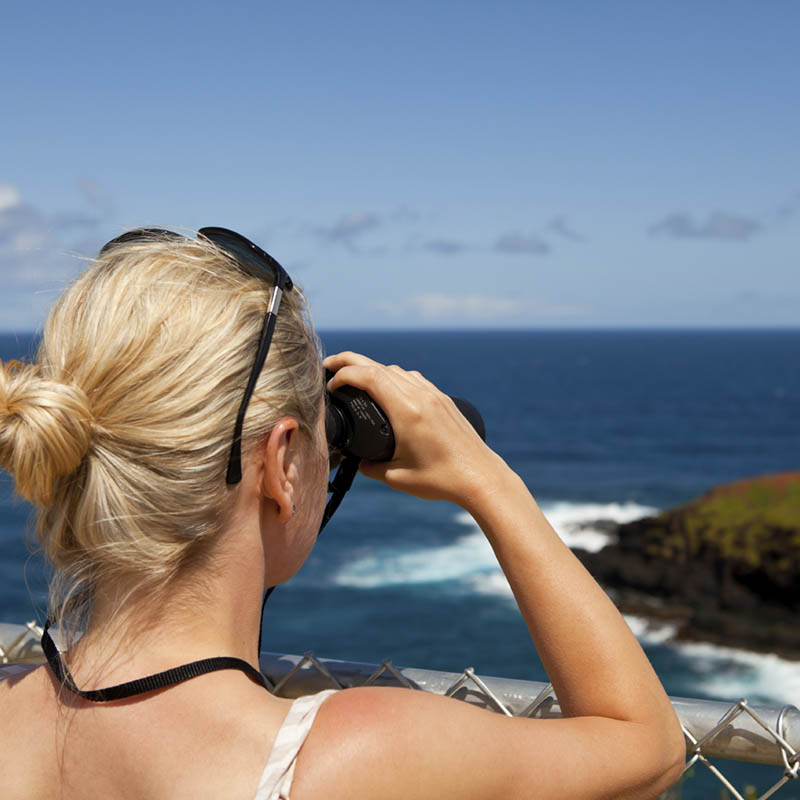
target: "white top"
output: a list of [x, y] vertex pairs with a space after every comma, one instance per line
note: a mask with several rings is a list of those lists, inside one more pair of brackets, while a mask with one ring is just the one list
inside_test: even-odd
[[257, 789], [254, 800], [290, 800], [290, 792], [298, 754], [308, 735], [317, 713], [325, 699], [337, 690], [326, 690], [318, 693], [297, 698], [292, 704], [288, 713], [278, 732]]

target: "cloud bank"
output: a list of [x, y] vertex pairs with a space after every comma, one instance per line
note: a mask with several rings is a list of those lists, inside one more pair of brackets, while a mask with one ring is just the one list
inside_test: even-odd
[[0, 299], [0, 328], [7, 330], [27, 330], [37, 325], [45, 308], [65, 283], [80, 267], [80, 260], [68, 255], [69, 251], [87, 251], [95, 248], [100, 226], [105, 220], [106, 212], [98, 207], [109, 208], [109, 202], [95, 184], [90, 185], [94, 196], [89, 197], [89, 184], [80, 187], [88, 206], [87, 210], [47, 213], [25, 201], [21, 193], [15, 186], [0, 183], [0, 282], [3, 290]]
[[495, 242], [493, 248], [496, 252], [515, 254], [527, 254], [544, 255], [550, 252], [551, 248], [545, 241], [536, 236], [526, 236], [516, 232], [511, 232], [500, 236]]
[[691, 215], [679, 211], [668, 215], [650, 227], [648, 232], [652, 235], [664, 235], [676, 238], [701, 238], [734, 241], [746, 241], [761, 229], [761, 224], [753, 218], [720, 212], [716, 212], [710, 215], [705, 222], [696, 222]]

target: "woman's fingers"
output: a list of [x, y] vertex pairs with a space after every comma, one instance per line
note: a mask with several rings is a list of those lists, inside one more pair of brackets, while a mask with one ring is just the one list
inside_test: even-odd
[[[323, 362], [324, 366], [335, 373], [346, 367], [355, 366], [377, 368], [373, 375], [376, 379], [381, 369], [389, 372], [399, 381], [409, 386], [415, 385], [423, 385], [430, 389], [438, 391], [436, 387], [417, 371], [408, 371], [395, 364], [387, 366], [364, 355], [350, 351], [346, 351], [326, 357]], [[340, 376], [338, 380], [332, 379], [327, 386], [332, 391], [350, 380], [344, 380], [344, 375], [353, 376], [351, 371]], [[369, 381], [369, 376], [361, 374], [358, 380]], [[367, 390], [367, 387], [360, 384], [351, 383], [351, 385]]]
[[377, 365], [380, 363], [361, 354], [350, 351], [344, 351], [339, 353], [330, 355], [323, 360], [323, 365], [328, 369], [334, 372], [344, 366], [351, 366], [358, 365], [362, 366]]
[[400, 383], [397, 377], [384, 368], [376, 364], [348, 365], [339, 367], [328, 383], [328, 391], [334, 391], [342, 386], [347, 385], [364, 390], [380, 404], [383, 392], [395, 389], [395, 385]]
[[365, 357], [354, 354], [339, 354], [349, 356], [345, 359], [326, 361], [326, 367], [332, 369], [336, 365], [336, 371], [328, 383], [328, 391], [334, 391], [345, 384], [366, 391], [388, 414], [399, 396], [407, 400], [409, 394], [413, 391], [415, 384], [404, 371], [397, 367], [386, 367]]

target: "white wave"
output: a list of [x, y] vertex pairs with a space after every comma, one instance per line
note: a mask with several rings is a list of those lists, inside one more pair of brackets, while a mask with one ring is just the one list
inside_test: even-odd
[[631, 630], [639, 641], [644, 644], [661, 644], [669, 641], [675, 636], [677, 629], [676, 625], [638, 616], [630, 615], [623, 615], [626, 622]]
[[593, 503], [579, 503], [559, 501], [541, 504], [542, 511], [565, 544], [572, 548], [581, 548], [590, 552], [596, 552], [614, 541], [614, 537], [601, 527], [595, 527], [593, 523], [602, 522], [621, 524], [658, 513], [658, 509], [632, 502], [603, 504]]
[[800, 662], [787, 660], [775, 654], [767, 654], [702, 642], [680, 642], [672, 644], [681, 654], [689, 658], [693, 682], [705, 694], [732, 701], [744, 697], [752, 701], [783, 705], [787, 703], [800, 705]]
[[447, 545], [399, 552], [391, 549], [381, 550], [372, 555], [364, 557], [347, 565], [334, 576], [334, 583], [362, 588], [370, 588], [380, 586], [462, 580], [472, 575], [488, 570], [500, 570], [490, 545], [481, 532], [477, 531], [462, 537]]
[[[789, 661], [773, 654], [764, 654], [707, 643], [674, 641], [676, 625], [633, 615], [626, 615], [625, 620], [643, 646], [664, 646], [686, 658], [686, 681], [699, 693], [730, 700], [746, 697], [755, 702], [800, 704], [800, 662]], [[407, 584], [450, 582], [469, 594], [488, 595], [504, 598], [513, 603], [512, 592], [490, 546], [469, 515], [461, 513], [458, 518], [468, 532], [448, 545], [407, 550], [381, 549], [342, 568], [334, 577], [336, 584], [363, 588]], [[618, 504], [587, 504], [559, 502], [542, 505], [543, 509], [561, 538], [570, 546], [586, 546], [586, 534], [595, 535], [594, 544], [609, 542], [609, 535], [602, 531], [582, 530], [581, 526], [603, 519], [621, 523], [655, 513], [657, 509], [632, 503]]]
[[[595, 553], [614, 541], [614, 536], [604, 529], [603, 523], [622, 524], [659, 513], [659, 509], [633, 502], [617, 503], [586, 503], [566, 501], [545, 501], [540, 504], [541, 509], [561, 539], [571, 548], [579, 548]], [[458, 517], [461, 522], [467, 524], [474, 524], [468, 514], [462, 512]]]
[[771, 704], [800, 703], [800, 662], [787, 660], [775, 654], [766, 654], [705, 642], [682, 642], [673, 640], [678, 628], [674, 625], [638, 616], [625, 615], [625, 620], [642, 645], [665, 645], [685, 658], [687, 674], [683, 678], [695, 688], [690, 694], [702, 694], [733, 702], [743, 697], [751, 701]]
[[[461, 581], [476, 592], [511, 596], [511, 593], [490, 546], [467, 512], [459, 512], [456, 519], [471, 532], [446, 545], [433, 547], [424, 547], [403, 551], [395, 547], [380, 549], [345, 566], [334, 577], [334, 583], [362, 588], [371, 588], [380, 586], [448, 581]], [[612, 539], [607, 532], [590, 527], [592, 522], [603, 521], [617, 523], [627, 522], [656, 512], [654, 508], [633, 503], [616, 503], [604, 504], [561, 501], [543, 504], [542, 509], [561, 538], [569, 547], [580, 547], [592, 551], [599, 550]]]
[[499, 568], [494, 570], [473, 574], [466, 579], [465, 583], [477, 594], [490, 595], [513, 598], [513, 594], [510, 586], [503, 572]]
[[[682, 693], [688, 696], [703, 695], [733, 702], [745, 696], [750, 702], [778, 705], [789, 703], [800, 706], [800, 662], [784, 659], [775, 654], [765, 654], [710, 643], [673, 641], [678, 627], [674, 624], [633, 615], [624, 615], [625, 621], [645, 649], [651, 646], [665, 646], [686, 659], [682, 681], [691, 687]], [[489, 594], [513, 599], [510, 587], [504, 575], [498, 571], [470, 576], [467, 583], [477, 594]]]

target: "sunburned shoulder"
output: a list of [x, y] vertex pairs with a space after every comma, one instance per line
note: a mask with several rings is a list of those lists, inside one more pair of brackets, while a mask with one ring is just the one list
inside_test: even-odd
[[579, 717], [550, 720], [507, 717], [470, 703], [415, 690], [386, 688], [362, 688], [340, 691], [323, 703], [304, 747], [298, 756], [292, 800], [351, 800], [380, 797], [384, 800], [457, 796], [462, 800], [513, 800], [532, 797], [571, 800], [602, 797], [655, 798], [680, 776], [680, 763], [673, 765], [659, 731], [634, 723], [596, 717]]
[[424, 796], [456, 796], [459, 791], [459, 775], [468, 781], [468, 773], [479, 765], [469, 762], [469, 754], [452, 750], [471, 728], [488, 730], [501, 720], [496, 715], [463, 702], [423, 692], [400, 688], [369, 687], [344, 690], [329, 697], [322, 706], [309, 736], [299, 755], [292, 794], [293, 800], [311, 800], [322, 797], [328, 800], [380, 797], [386, 800]]
[[383, 737], [396, 743], [398, 738], [405, 737], [417, 739], [419, 730], [432, 724], [439, 726], [454, 714], [459, 718], [465, 711], [469, 715], [477, 711], [483, 718], [483, 713], [465, 703], [423, 691], [417, 691], [404, 688], [376, 687], [359, 687], [338, 692], [330, 696], [321, 707], [312, 731], [314, 735], [335, 733], [340, 737], [358, 738], [365, 735], [372, 741]]

